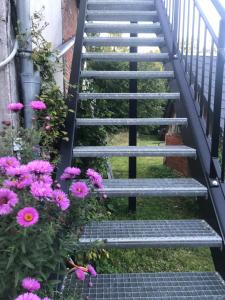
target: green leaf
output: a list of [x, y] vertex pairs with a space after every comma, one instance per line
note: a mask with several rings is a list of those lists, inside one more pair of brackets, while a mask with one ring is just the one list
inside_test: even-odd
[[17, 254], [17, 252], [12, 252], [9, 258], [6, 268], [7, 271], [14, 262], [14, 260]]
[[36, 267], [26, 258], [22, 258], [22, 263], [28, 267], [28, 268], [33, 269]]

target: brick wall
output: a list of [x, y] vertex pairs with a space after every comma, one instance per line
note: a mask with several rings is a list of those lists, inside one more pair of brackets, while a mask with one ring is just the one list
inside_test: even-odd
[[[63, 0], [63, 41], [65, 42], [75, 35], [76, 31], [77, 23], [77, 16], [78, 12], [76, 0]], [[66, 54], [64, 57], [64, 74], [67, 82], [69, 80], [73, 55], [73, 48], [71, 48]]]
[[[190, 174], [189, 166], [188, 163], [188, 159], [184, 157], [168, 157], [166, 158], [165, 159], [165, 163], [166, 165], [174, 170], [181, 175], [185, 176], [189, 176]], [[165, 137], [165, 141], [166, 145], [183, 145], [182, 137], [181, 134], [175, 133], [167, 133]]]

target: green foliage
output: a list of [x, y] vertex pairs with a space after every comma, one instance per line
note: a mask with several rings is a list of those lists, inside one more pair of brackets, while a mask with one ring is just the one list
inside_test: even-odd
[[49, 149], [49, 152], [52, 160], [57, 160], [57, 157], [59, 146], [61, 139], [67, 140], [67, 134], [64, 129], [65, 118], [68, 112], [67, 101], [59, 87], [56, 83], [54, 76], [57, 72], [62, 71], [62, 66], [53, 59], [57, 53], [52, 50], [52, 45], [41, 35], [48, 24], [42, 22], [42, 10], [34, 14], [33, 19], [32, 41], [34, 46], [32, 57], [35, 65], [38, 70], [40, 70], [41, 78], [41, 89], [39, 97], [40, 100], [44, 101], [47, 106], [47, 110], [39, 114], [42, 118], [38, 119], [39, 128], [44, 128], [41, 137], [41, 144]]

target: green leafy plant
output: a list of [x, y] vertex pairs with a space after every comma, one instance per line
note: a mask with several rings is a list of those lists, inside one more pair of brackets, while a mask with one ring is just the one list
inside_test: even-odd
[[62, 66], [55, 58], [57, 54], [52, 48], [52, 46], [43, 36], [43, 30], [49, 25], [45, 22], [43, 22], [43, 10], [35, 13], [33, 17], [32, 40], [34, 47], [32, 57], [36, 68], [40, 70], [41, 80], [41, 90], [38, 98], [46, 103], [47, 109], [44, 113], [40, 113], [41, 118], [38, 119], [38, 123], [39, 127], [43, 127], [44, 129], [41, 134], [41, 145], [45, 146], [49, 151], [52, 160], [57, 161], [60, 141], [64, 139], [68, 140], [67, 133], [64, 128], [65, 119], [68, 112], [67, 99], [56, 82], [54, 75], [57, 72], [62, 71]]

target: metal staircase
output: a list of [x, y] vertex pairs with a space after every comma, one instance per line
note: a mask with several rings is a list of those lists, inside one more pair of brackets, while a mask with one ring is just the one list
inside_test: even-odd
[[[131, 126], [172, 125], [187, 126], [187, 123], [192, 122], [190, 114], [184, 117], [174, 118], [154, 118], [98, 119], [76, 118], [76, 112], [77, 102], [102, 99], [118, 101], [131, 100], [156, 101], [160, 99], [167, 100], [180, 100], [180, 93], [117, 93], [84, 93], [79, 90], [79, 84], [83, 79], [88, 80], [93, 78], [102, 80], [111, 79], [140, 80], [161, 78], [171, 79], [177, 76], [177, 70], [171, 71], [91, 71], [81, 70], [82, 63], [89, 60], [118, 62], [122, 61], [133, 62], [166, 62], [176, 59], [173, 55], [174, 47], [167, 37], [144, 38], [134, 37], [127, 38], [121, 37], [116, 38], [106, 37], [87, 37], [85, 33], [129, 33], [133, 34], [144, 33], [165, 34], [170, 30], [168, 20], [162, 20], [162, 9], [166, 14], [165, 5], [177, 1], [147, 0], [82, 0], [80, 7], [72, 73], [69, 93], [73, 95], [69, 107], [75, 109], [75, 113], [69, 112], [66, 124], [70, 137], [69, 143], [64, 141], [62, 145], [62, 162], [59, 166], [59, 176], [64, 167], [71, 164], [72, 158], [81, 157], [101, 157], [124, 156], [129, 157], [152, 156], [179, 156], [194, 159], [198, 157], [195, 149], [187, 146], [158, 146], [154, 147], [142, 146], [113, 147], [107, 146], [74, 146], [76, 141], [75, 129], [80, 126], [95, 126], [126, 125]], [[178, 273], [108, 274], [100, 274], [93, 281], [94, 286], [89, 288], [86, 281], [82, 286], [78, 284], [73, 277], [67, 279], [65, 292], [75, 296], [79, 293], [86, 299], [94, 300], [115, 299], [225, 299], [225, 283], [218, 272], [212, 273], [189, 272], [191, 273]], [[205, 220], [152, 220], [146, 221], [134, 220], [132, 221], [112, 221], [94, 222], [86, 226], [79, 242], [86, 245], [96, 241], [101, 241], [101, 246], [107, 248], [115, 247], [120, 248], [165, 247], [209, 247], [219, 250], [223, 244], [222, 238]], [[156, 179], [132, 179], [104, 179], [104, 193], [111, 197], [125, 196], [130, 197], [142, 196], [177, 197], [207, 197], [209, 188], [192, 178]], [[167, 47], [169, 53], [153, 53], [149, 54], [133, 53], [120, 53], [82, 52], [83, 47], [89, 47], [108, 46], [123, 46], [127, 47], [150, 46]], [[145, 24], [133, 24], [121, 23], [125, 22], [145, 22]], [[103, 21], [103, 23], [93, 23], [93, 21]], [[66, 190], [66, 183], [62, 185]], [[185, 91], [181, 90], [182, 96]]]

